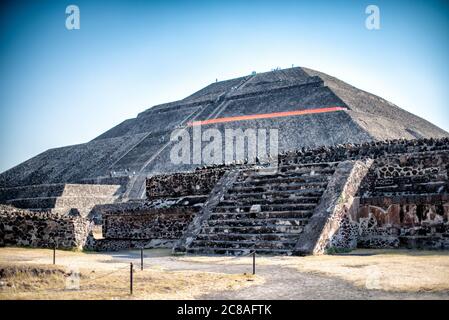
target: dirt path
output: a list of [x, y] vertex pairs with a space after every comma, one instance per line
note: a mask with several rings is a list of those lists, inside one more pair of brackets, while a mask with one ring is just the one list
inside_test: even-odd
[[[360, 299], [391, 299], [395, 300], [414, 299], [442, 299], [449, 300], [449, 291], [439, 292], [391, 292], [380, 290], [371, 290], [355, 286], [347, 281], [310, 272], [302, 272], [290, 267], [280, 267], [276, 265], [263, 265], [268, 262], [264, 260], [264, 264], [257, 266], [256, 273], [265, 279], [265, 283], [235, 291], [236, 290], [217, 292], [199, 297], [199, 299], [277, 299], [293, 300], [304, 299], [341, 299], [345, 300]], [[193, 270], [210, 272], [233, 273], [252, 273], [251, 258], [218, 258], [214, 257], [204, 263], [188, 258], [180, 258], [169, 256], [151, 257], [152, 264], [160, 266], [168, 270]], [[138, 263], [139, 252], [132, 252], [125, 258], [119, 259], [130, 259]], [[279, 257], [263, 258], [277, 263]]]
[[236, 291], [228, 291], [218, 292], [202, 296], [201, 299], [277, 299], [292, 300], [327, 299], [331, 300], [340, 299], [345, 300], [360, 299], [364, 300], [369, 299], [391, 299], [395, 300], [414, 299], [449, 299], [449, 292], [428, 293], [422, 292], [417, 293], [397, 292], [388, 292], [380, 290], [370, 290], [357, 287], [343, 280], [310, 273], [304, 273], [290, 268], [286, 268], [275, 266], [262, 266], [257, 269], [257, 274], [262, 275], [265, 279], [265, 283]]

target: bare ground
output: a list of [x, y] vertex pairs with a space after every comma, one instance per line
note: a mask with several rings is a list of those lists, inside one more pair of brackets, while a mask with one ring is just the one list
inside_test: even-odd
[[[145, 250], [145, 271], [139, 271], [140, 263], [140, 251], [127, 251], [111, 253], [88, 253], [64, 251], [57, 251], [56, 264], [65, 270], [80, 270], [82, 275], [80, 282], [82, 291], [67, 291], [62, 284], [56, 293], [47, 293], [39, 287], [24, 287], [20, 279], [14, 279], [17, 285], [14, 292], [9, 288], [0, 288], [0, 299], [42, 298], [81, 299], [243, 299], [449, 299], [449, 252], [439, 252], [383, 250], [357, 250], [349, 254], [329, 256], [299, 257], [256, 257], [256, 277], [249, 275], [252, 271], [252, 259], [248, 257], [172, 256], [168, 250]], [[52, 261], [52, 251], [44, 249], [0, 248], [0, 265], [24, 265], [28, 266], [49, 265]], [[133, 296], [129, 296], [129, 265], [131, 261], [136, 267], [136, 288]]]

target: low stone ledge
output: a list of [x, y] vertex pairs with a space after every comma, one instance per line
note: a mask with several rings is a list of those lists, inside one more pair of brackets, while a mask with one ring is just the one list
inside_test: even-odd
[[116, 251], [134, 249], [139, 249], [141, 248], [146, 249], [167, 248], [171, 248], [174, 244], [175, 240], [161, 239], [142, 239], [138, 240], [132, 239], [96, 239], [91, 242], [86, 248], [87, 250], [96, 251]]
[[206, 200], [208, 196], [185, 196], [187, 197], [170, 198], [151, 200], [142, 200], [100, 205], [96, 205], [91, 211], [88, 217], [91, 220], [97, 225], [101, 225], [103, 222], [103, 216], [117, 214], [124, 215], [139, 214], [160, 209], [176, 208], [180, 209], [185, 208], [190, 208], [195, 212], [199, 211]]
[[404, 205], [407, 204], [425, 204], [436, 203], [434, 204], [449, 202], [449, 194], [408, 194], [404, 195], [393, 195], [391, 196], [387, 195], [383, 196], [365, 197], [360, 197], [360, 206], [366, 205], [381, 206], [388, 206], [394, 204]]

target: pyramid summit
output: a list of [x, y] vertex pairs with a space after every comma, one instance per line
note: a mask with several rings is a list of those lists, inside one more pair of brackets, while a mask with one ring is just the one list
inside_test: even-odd
[[331, 146], [348, 143], [360, 143], [393, 139], [447, 138], [448, 133], [418, 116], [412, 114], [379, 97], [359, 89], [324, 73], [305, 68], [297, 67], [287, 69], [271, 71], [213, 83], [181, 100], [155, 106], [143, 111], [135, 118], [126, 120], [87, 143], [48, 150], [0, 174], [0, 189], [67, 183], [76, 184], [115, 184], [122, 185], [129, 198], [143, 198], [145, 177], [157, 174], [193, 170], [197, 165], [175, 165], [170, 162], [170, 150], [174, 142], [169, 140], [173, 131], [180, 128], [191, 130], [196, 125], [201, 124], [203, 128], [215, 128], [222, 131], [228, 128], [266, 128], [279, 130], [279, 152], [295, 150], [305, 147]]

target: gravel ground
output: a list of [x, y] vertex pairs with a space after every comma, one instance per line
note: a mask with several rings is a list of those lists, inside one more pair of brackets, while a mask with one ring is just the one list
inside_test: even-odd
[[319, 275], [310, 273], [303, 273], [291, 268], [286, 268], [275, 266], [262, 266], [257, 269], [257, 274], [262, 275], [267, 281], [262, 285], [258, 285], [232, 292], [228, 291], [218, 292], [200, 297], [203, 299], [272, 299], [295, 300], [324, 299], [332, 300], [375, 299], [391, 299], [395, 300], [414, 299], [449, 299], [449, 292], [428, 293], [422, 292], [417, 293], [399, 292], [388, 292], [380, 290], [370, 290], [357, 287], [344, 280]]

